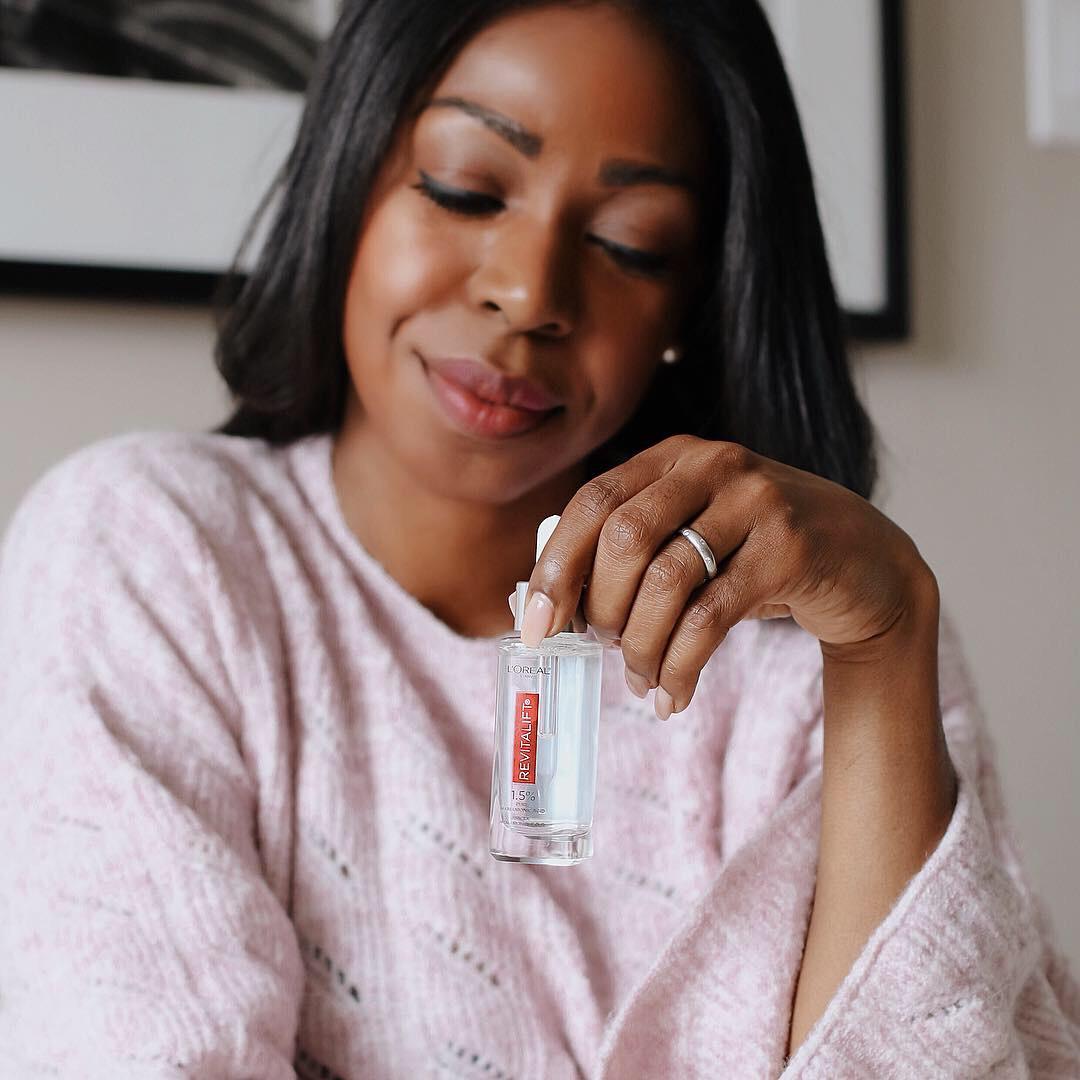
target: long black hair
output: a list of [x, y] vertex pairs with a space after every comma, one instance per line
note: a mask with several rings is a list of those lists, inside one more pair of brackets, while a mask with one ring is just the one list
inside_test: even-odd
[[[576, 6], [607, 1], [643, 19], [683, 58], [715, 140], [709, 151], [711, 178], [703, 241], [707, 266], [682, 334], [683, 360], [660, 366], [638, 411], [586, 464], [591, 477], [676, 432], [738, 442], [763, 455], [826, 477], [869, 499], [877, 477], [875, 432], [853, 386], [801, 125], [775, 40], [757, 0], [563, 0]], [[313, 433], [339, 430], [350, 380], [341, 339], [344, 300], [366, 199], [402, 118], [472, 36], [498, 16], [552, 0], [345, 0], [337, 25], [319, 53], [294, 146], [251, 221], [231, 270], [222, 278], [215, 299], [217, 319], [216, 365], [234, 397], [233, 415], [213, 431], [283, 444]], [[238, 270], [265, 213], [276, 206], [257, 261], [246, 277]]]

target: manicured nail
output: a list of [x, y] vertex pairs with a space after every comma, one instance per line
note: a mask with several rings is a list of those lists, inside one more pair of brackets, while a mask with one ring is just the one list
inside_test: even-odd
[[507, 598], [508, 605], [512, 613], [516, 615], [516, 591], [509, 594]]
[[521, 641], [529, 647], [537, 647], [549, 633], [554, 617], [554, 604], [545, 594], [536, 591], [531, 597], [526, 607], [521, 628]]
[[637, 697], [642, 698], [646, 697], [651, 687], [647, 680], [642, 676], [627, 667], [625, 670], [625, 676], [626, 682], [629, 688]]
[[606, 647], [618, 647], [621, 643], [621, 638], [617, 636], [612, 636], [593, 627], [595, 637], [600, 643]]
[[672, 697], [663, 687], [657, 687], [654, 697], [654, 706], [658, 719], [663, 720], [667, 720], [672, 712], [674, 704]]

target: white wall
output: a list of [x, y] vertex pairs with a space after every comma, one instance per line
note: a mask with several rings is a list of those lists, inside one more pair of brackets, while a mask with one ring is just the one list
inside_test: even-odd
[[[1007, 799], [1035, 882], [1046, 898], [1062, 945], [1080, 973], [1080, 867], [1075, 836], [1080, 828], [1080, 687], [1077, 612], [1080, 608], [1077, 406], [1080, 382], [1080, 151], [1035, 149], [1025, 140], [1022, 16], [1017, 0], [909, 0], [909, 59], [915, 325], [913, 340], [901, 346], [863, 350], [856, 373], [887, 450], [879, 504], [913, 536], [941, 583], [946, 604], [957, 618], [998, 746]], [[0, 298], [0, 457], [0, 529], [23, 491], [47, 465], [99, 436], [137, 428], [205, 429], [223, 418], [227, 399], [210, 362], [212, 330], [209, 312], [199, 308]]]

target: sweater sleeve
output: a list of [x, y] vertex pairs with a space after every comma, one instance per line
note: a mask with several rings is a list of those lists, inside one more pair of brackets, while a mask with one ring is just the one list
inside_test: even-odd
[[261, 871], [254, 823], [257, 792], [242, 755], [241, 713], [215, 633], [215, 620], [225, 617], [207, 585], [207, 553], [190, 518], [139, 463], [129, 438], [117, 437], [78, 451], [45, 473], [20, 502], [0, 548], [0, 988], [0, 1073], [13, 1078], [44, 1076], [88, 1080], [291, 1078], [304, 968], [293, 925]]
[[754, 772], [754, 791], [767, 784], [778, 790], [776, 808], [760, 812], [754, 793], [728, 812], [752, 810], [757, 819], [608, 1027], [599, 1054], [598, 1080], [621, 1080], [626, 1076], [781, 1077], [785, 1080], [862, 1080], [866, 1078], [1071, 1078], [1080, 1076], [1080, 990], [1054, 944], [1050, 923], [1023, 870], [1003, 805], [992, 745], [952, 624], [943, 612], [939, 636], [939, 699], [946, 738], [959, 778], [957, 803], [943, 838], [868, 939], [826, 1009], [788, 1063], [783, 1060], [814, 891], [820, 832], [823, 730], [822, 663], [819, 642], [795, 627], [778, 625], [758, 647], [757, 676], [746, 682], [744, 732], [758, 740], [749, 752], [744, 742], [736, 767]]
[[1028, 880], [1004, 806], [993, 746], [952, 621], [943, 614], [940, 631], [939, 676], [943, 725], [959, 781], [957, 806], [944, 837], [867, 943], [817, 1024], [792, 1058], [783, 1076], [806, 1078], [959, 1076], [1007, 1078], [1080, 1076], [1080, 990], [1055, 945], [1049, 917]]

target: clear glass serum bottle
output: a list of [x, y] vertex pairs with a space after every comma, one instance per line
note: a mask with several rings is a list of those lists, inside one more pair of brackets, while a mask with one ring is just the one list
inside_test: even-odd
[[[501, 638], [498, 645], [498, 668], [490, 823], [490, 852], [498, 860], [570, 866], [592, 855], [592, 826], [596, 783], [603, 646], [585, 632], [563, 629], [531, 649], [520, 641], [520, 632], [527, 582], [517, 582], [515, 629]], [[542, 521], [537, 533], [537, 559], [558, 521], [558, 514]]]

